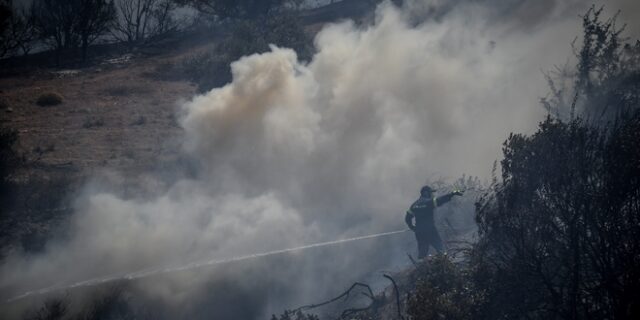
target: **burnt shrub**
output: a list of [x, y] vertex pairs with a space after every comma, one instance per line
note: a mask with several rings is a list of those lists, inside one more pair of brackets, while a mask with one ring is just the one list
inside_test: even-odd
[[477, 203], [477, 220], [479, 228], [479, 241], [474, 249], [475, 261], [485, 274], [477, 280], [489, 292], [487, 308], [490, 318], [526, 317], [535, 319], [550, 317], [569, 319], [592, 317], [614, 319], [634, 318], [640, 314], [640, 302], [635, 294], [640, 288], [640, 206], [640, 112], [636, 111], [621, 117], [609, 126], [601, 127], [590, 126], [578, 118], [567, 123], [550, 118], [543, 122], [533, 136], [511, 135], [504, 145], [504, 158], [502, 162], [502, 181]]
[[273, 315], [272, 316], [271, 320], [318, 320], [321, 319], [317, 316], [310, 314], [303, 313], [303, 312], [299, 310], [297, 311], [290, 311], [288, 310], [279, 316]]
[[25, 319], [30, 320], [53, 320], [64, 319], [68, 314], [69, 309], [69, 305], [68, 301], [61, 299], [48, 299], [38, 310], [25, 314]]
[[481, 290], [477, 290], [473, 285], [470, 270], [467, 266], [457, 266], [447, 255], [437, 255], [421, 262], [416, 271], [417, 278], [416, 287], [407, 301], [408, 307], [407, 312], [411, 319], [421, 320], [436, 319], [473, 319], [478, 305], [482, 303], [483, 296]]
[[103, 118], [101, 117], [87, 117], [83, 123], [82, 127], [86, 129], [100, 127], [104, 126], [105, 122]]
[[40, 95], [36, 101], [37, 105], [42, 106], [52, 106], [57, 105], [62, 103], [64, 99], [63, 96], [58, 93], [54, 92], [48, 92]]
[[479, 232], [478, 243], [474, 246], [471, 258], [478, 273], [474, 278], [478, 287], [484, 288], [487, 299], [481, 311], [485, 318], [573, 319], [584, 318], [611, 319], [627, 319], [640, 317], [640, 301], [636, 294], [640, 289], [640, 149], [640, 42], [626, 44], [615, 24], [615, 18], [603, 21], [600, 17], [602, 10], [591, 7], [583, 17], [584, 37], [582, 47], [576, 50], [578, 62], [572, 75], [572, 88], [560, 88], [550, 79], [551, 97], [541, 100], [550, 114], [533, 135], [512, 134], [504, 144], [501, 178], [477, 203], [476, 216]]
[[13, 201], [13, 193], [15, 190], [15, 184], [11, 176], [16, 168], [20, 163], [18, 155], [15, 151], [14, 146], [18, 138], [17, 131], [5, 128], [0, 128], [0, 200], [3, 204], [0, 208], [0, 219], [4, 218], [7, 212], [10, 208]]
[[414, 294], [409, 301], [409, 314], [415, 319], [633, 319], [640, 318], [640, 258], [640, 147], [640, 42], [626, 43], [615, 23], [615, 18], [603, 21], [600, 17], [602, 10], [591, 7], [583, 17], [584, 36], [582, 46], [576, 49], [578, 63], [570, 74], [570, 87], [559, 87], [553, 79], [548, 78], [552, 95], [541, 100], [549, 115], [532, 135], [511, 134], [504, 144], [499, 176], [495, 175], [491, 186], [476, 202], [477, 241], [470, 250], [462, 269], [444, 260], [435, 260], [424, 266]]

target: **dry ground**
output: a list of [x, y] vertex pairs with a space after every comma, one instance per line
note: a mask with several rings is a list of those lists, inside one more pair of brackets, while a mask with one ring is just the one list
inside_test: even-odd
[[[41, 70], [31, 74], [17, 77], [0, 79], [0, 91], [10, 107], [0, 113], [0, 119], [7, 127], [17, 130], [19, 135], [18, 150], [28, 163], [49, 167], [72, 166], [86, 174], [97, 168], [109, 168], [124, 171], [137, 172], [150, 166], [156, 161], [174, 156], [177, 150], [176, 138], [181, 134], [175, 116], [180, 102], [193, 96], [195, 87], [184, 81], [163, 81], [154, 74], [156, 68], [175, 59], [167, 56], [147, 59], [125, 56], [121, 61], [106, 61], [97, 66], [78, 70]], [[57, 92], [64, 97], [63, 103], [55, 106], [39, 106], [35, 102], [40, 95], [48, 92]]]
[[[161, 168], [179, 161], [181, 134], [177, 116], [182, 102], [194, 96], [195, 86], [184, 80], [180, 80], [167, 73], [186, 56], [202, 48], [197, 46], [151, 55], [126, 55], [99, 62], [92, 66], [75, 70], [46, 69], [33, 70], [9, 77], [0, 77], [0, 97], [5, 103], [5, 108], [0, 109], [0, 126], [14, 130], [19, 134], [15, 148], [23, 162], [12, 178], [18, 182], [13, 200], [12, 210], [0, 219], [0, 256], [21, 247], [27, 250], [40, 250], [48, 237], [57, 232], [71, 211], [70, 207], [74, 196], [88, 180], [103, 172], [117, 172], [118, 183], [136, 192], [144, 183], [145, 173], [162, 170]], [[39, 95], [55, 91], [63, 96], [63, 103], [51, 106], [39, 106], [37, 102]]]

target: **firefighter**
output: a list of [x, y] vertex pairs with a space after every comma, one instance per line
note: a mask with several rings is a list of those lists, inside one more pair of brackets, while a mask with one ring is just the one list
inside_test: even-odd
[[[433, 195], [434, 191], [430, 186], [425, 186], [421, 188], [419, 199], [414, 202], [406, 213], [405, 217], [405, 221], [410, 229], [414, 231], [418, 245], [418, 257], [422, 258], [426, 256], [429, 250], [429, 246], [433, 246], [438, 253], [444, 253], [445, 251], [442, 241], [435, 226], [434, 219], [434, 214], [435, 208], [449, 202], [455, 196], [461, 196], [464, 192], [457, 190], [443, 196], [437, 197]], [[415, 218], [415, 225], [413, 221]]]

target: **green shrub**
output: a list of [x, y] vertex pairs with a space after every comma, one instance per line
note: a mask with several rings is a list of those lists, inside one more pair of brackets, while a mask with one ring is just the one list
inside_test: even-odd
[[63, 102], [63, 96], [58, 93], [54, 92], [46, 92], [48, 93], [44, 93], [39, 96], [36, 102], [39, 106], [52, 106], [60, 104]]

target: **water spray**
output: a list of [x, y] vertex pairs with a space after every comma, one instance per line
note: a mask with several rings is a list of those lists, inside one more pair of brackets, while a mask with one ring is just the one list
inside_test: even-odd
[[340, 244], [349, 242], [384, 237], [411, 231], [408, 229], [403, 229], [394, 231], [380, 233], [344, 239], [316, 243], [292, 248], [282, 249], [233, 257], [222, 259], [213, 259], [204, 261], [194, 262], [184, 265], [169, 267], [151, 268], [130, 273], [106, 276], [82, 281], [71, 284], [61, 285], [56, 285], [45, 288], [29, 291], [22, 294], [6, 300], [6, 304], [32, 296], [42, 295], [54, 292], [83, 287], [95, 286], [120, 280], [134, 280], [157, 275], [181, 271], [191, 270], [199, 268], [224, 264], [246, 260], [281, 254], [315, 248]]

